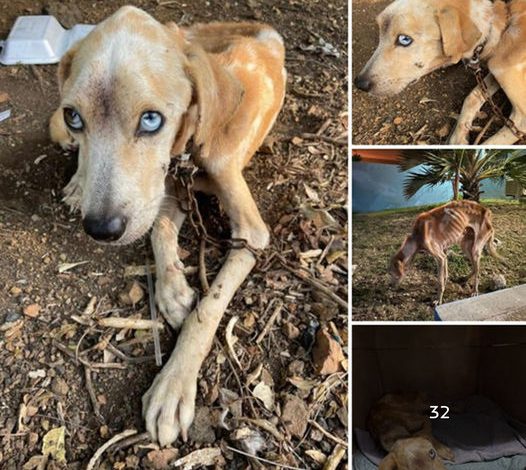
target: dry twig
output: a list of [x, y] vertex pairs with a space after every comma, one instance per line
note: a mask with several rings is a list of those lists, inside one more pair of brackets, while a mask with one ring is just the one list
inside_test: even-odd
[[137, 433], [137, 430], [126, 430], [114, 436], [97, 450], [88, 463], [86, 470], [91, 470], [95, 469], [99, 459], [106, 450], [114, 444], [124, 439]]

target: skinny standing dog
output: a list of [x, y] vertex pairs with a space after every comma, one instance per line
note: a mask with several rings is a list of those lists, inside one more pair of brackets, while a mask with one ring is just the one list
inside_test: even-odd
[[417, 252], [422, 251], [428, 252], [437, 260], [439, 268], [439, 291], [438, 304], [442, 303], [445, 286], [448, 276], [447, 249], [455, 244], [459, 244], [462, 250], [472, 265], [472, 271], [469, 277], [474, 279], [473, 294], [478, 296], [480, 260], [483, 248], [487, 247], [489, 254], [499, 260], [503, 259], [496, 251], [494, 245], [494, 230], [492, 224], [492, 215], [490, 210], [473, 201], [455, 201], [420, 214], [413, 225], [412, 233], [407, 237], [401, 247], [391, 260], [389, 269], [394, 283], [398, 284], [404, 276], [407, 267]]
[[367, 423], [370, 433], [389, 454], [380, 462], [379, 470], [447, 470], [441, 459], [454, 461], [454, 455], [452, 451], [433, 436], [430, 418], [428, 417], [429, 407], [423, 394], [419, 393], [407, 393], [403, 394], [388, 394], [381, 398], [371, 409]]
[[[359, 89], [378, 95], [391, 96], [398, 93], [411, 83], [434, 70], [454, 64], [462, 60], [472, 58], [475, 50], [482, 47], [481, 59], [486, 60], [490, 72], [484, 80], [490, 95], [494, 94], [502, 87], [513, 107], [510, 117], [521, 131], [526, 131], [526, 76], [523, 71], [526, 64], [526, 0], [513, 0], [509, 2], [485, 0], [395, 0], [376, 18], [381, 32], [378, 48], [355, 80], [355, 84]], [[481, 88], [477, 85], [465, 100], [456, 127], [449, 140], [450, 144], [467, 144], [473, 120], [485, 101]], [[514, 144], [519, 138], [505, 125], [497, 133], [487, 140], [484, 144]]]
[[269, 234], [242, 174], [243, 170], [270, 130], [283, 103], [286, 79], [283, 39], [271, 27], [261, 24], [216, 23], [180, 28], [173, 23], [163, 25], [146, 13], [134, 7], [123, 7], [98, 26], [63, 57], [58, 70], [61, 104], [50, 121], [51, 138], [66, 148], [79, 147], [78, 170], [65, 190], [65, 201], [73, 207], [80, 207], [85, 231], [97, 241], [114, 244], [129, 244], [141, 237], [153, 226], [152, 241], [156, 264], [156, 300], [163, 315], [174, 328], [182, 327], [174, 352], [143, 398], [143, 410], [147, 431], [164, 446], [173, 443], [180, 433], [184, 439], [193, 420], [198, 372], [210, 348], [221, 317], [235, 292], [254, 266], [255, 258], [248, 249], [231, 250], [225, 263], [211, 286], [209, 294], [194, 308], [195, 295], [185, 278], [182, 263], [177, 254], [178, 234], [186, 215], [177, 201], [183, 191], [168, 174], [171, 158], [187, 151], [204, 174], [196, 177], [194, 189], [216, 194], [230, 219], [233, 238], [245, 239], [251, 248], [260, 249], [267, 247]]

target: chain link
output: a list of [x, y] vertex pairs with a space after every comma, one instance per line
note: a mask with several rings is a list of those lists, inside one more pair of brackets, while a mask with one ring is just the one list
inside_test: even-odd
[[526, 143], [526, 132], [521, 131], [509, 117], [505, 116], [501, 109], [494, 101], [492, 96], [489, 92], [486, 83], [485, 83], [481, 64], [480, 63], [480, 57], [485, 44], [485, 43], [478, 45], [474, 52], [472, 57], [466, 64], [467, 68], [472, 71], [483, 96], [483, 97], [489, 104], [495, 116], [505, 124], [518, 139], [518, 144]]
[[210, 235], [205, 227], [193, 189], [194, 185], [194, 177], [199, 169], [194, 163], [190, 154], [186, 153], [179, 156], [172, 158], [168, 174], [182, 185], [185, 191], [185, 196], [188, 206], [182, 209], [187, 215], [193, 229], [198, 237], [211, 245], [219, 248], [225, 246], [231, 249], [247, 249], [259, 260], [262, 252], [251, 247], [246, 239], [238, 238], [225, 239], [221, 240]]

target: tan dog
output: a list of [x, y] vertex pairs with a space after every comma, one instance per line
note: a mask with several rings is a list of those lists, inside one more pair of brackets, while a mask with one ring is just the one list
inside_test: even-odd
[[502, 260], [501, 256], [497, 254], [494, 245], [494, 230], [492, 224], [492, 214], [490, 210], [475, 202], [466, 200], [467, 201], [455, 201], [422, 213], [416, 218], [411, 234], [407, 236], [401, 247], [393, 257], [391, 261], [389, 270], [394, 284], [398, 284], [404, 276], [406, 268], [417, 252], [424, 251], [436, 258], [439, 266], [439, 295], [438, 304], [442, 303], [445, 286], [448, 276], [447, 249], [458, 243], [472, 266], [472, 271], [469, 277], [474, 279], [473, 294], [478, 296], [480, 259], [483, 250], [486, 246], [489, 253], [497, 259]]
[[446, 469], [441, 459], [453, 461], [455, 456], [452, 451], [433, 436], [429, 417], [430, 409], [424, 394], [418, 393], [406, 393], [404, 394], [388, 394], [381, 398], [372, 408], [370, 412], [367, 425], [370, 432], [388, 454], [380, 463], [379, 470], [442, 470]]
[[[380, 31], [379, 44], [374, 54], [354, 81], [359, 89], [375, 94], [389, 96], [400, 92], [408, 85], [435, 69], [454, 64], [463, 59], [471, 59], [477, 47], [483, 47], [481, 58], [487, 61], [490, 72], [485, 80], [489, 93], [493, 94], [502, 87], [512, 104], [511, 118], [519, 129], [526, 132], [526, 76], [523, 71], [526, 66], [526, 0], [513, 0], [507, 3], [499, 0], [395, 0], [377, 18]], [[465, 100], [457, 125], [450, 138], [450, 144], [466, 144], [473, 120], [485, 101], [478, 85]], [[512, 144], [518, 140], [508, 127], [503, 127], [484, 144]]]
[[143, 236], [153, 225], [152, 242], [156, 263], [156, 300], [163, 315], [174, 328], [183, 327], [173, 354], [143, 399], [143, 410], [148, 431], [163, 445], [169, 445], [181, 434], [185, 440], [194, 415], [197, 376], [202, 362], [208, 353], [221, 317], [234, 294], [255, 264], [255, 258], [248, 249], [233, 249], [206, 296], [192, 312], [195, 295], [185, 278], [177, 252], [178, 234], [185, 217], [179, 203], [183, 191], [167, 174], [172, 157], [188, 152], [202, 171], [195, 181], [195, 189], [216, 194], [231, 221], [232, 237], [245, 239], [251, 248], [260, 249], [267, 247], [269, 234], [241, 172], [271, 129], [283, 102], [286, 80], [283, 39], [267, 25], [216, 23], [181, 29], [172, 23], [163, 25], [146, 13], [133, 7], [123, 7], [97, 27], [63, 57], [59, 67], [61, 103], [50, 124], [52, 138], [63, 146], [79, 148], [79, 169], [65, 190], [65, 201], [74, 207], [80, 207], [85, 231], [98, 241], [116, 244], [128, 244]]

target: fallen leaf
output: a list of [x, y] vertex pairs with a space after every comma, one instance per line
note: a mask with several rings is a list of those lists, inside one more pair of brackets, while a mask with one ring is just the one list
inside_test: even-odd
[[260, 399], [267, 410], [273, 411], [274, 407], [274, 394], [271, 388], [263, 382], [259, 382], [253, 389], [252, 393], [256, 398]]
[[297, 388], [303, 391], [309, 391], [313, 389], [318, 383], [317, 381], [313, 380], [309, 380], [297, 377], [292, 377], [287, 380]]
[[266, 441], [264, 437], [256, 430], [247, 427], [243, 427], [235, 430], [230, 436], [232, 440], [237, 441], [240, 446], [243, 450], [251, 455], [256, 455], [266, 447]]
[[44, 435], [43, 440], [42, 453], [46, 456], [50, 456], [56, 461], [60, 463], [66, 463], [65, 448], [65, 426], [60, 426], [62, 427], [52, 429]]
[[293, 395], [288, 395], [284, 404], [281, 418], [284, 426], [291, 435], [296, 437], [301, 438], [305, 432], [307, 427], [309, 415], [309, 411], [304, 401]]
[[316, 337], [316, 341], [312, 353], [313, 354], [314, 368], [317, 374], [322, 375], [327, 375], [332, 374], [341, 370], [341, 363], [345, 358], [340, 344], [332, 336], [326, 328], [318, 330]]

